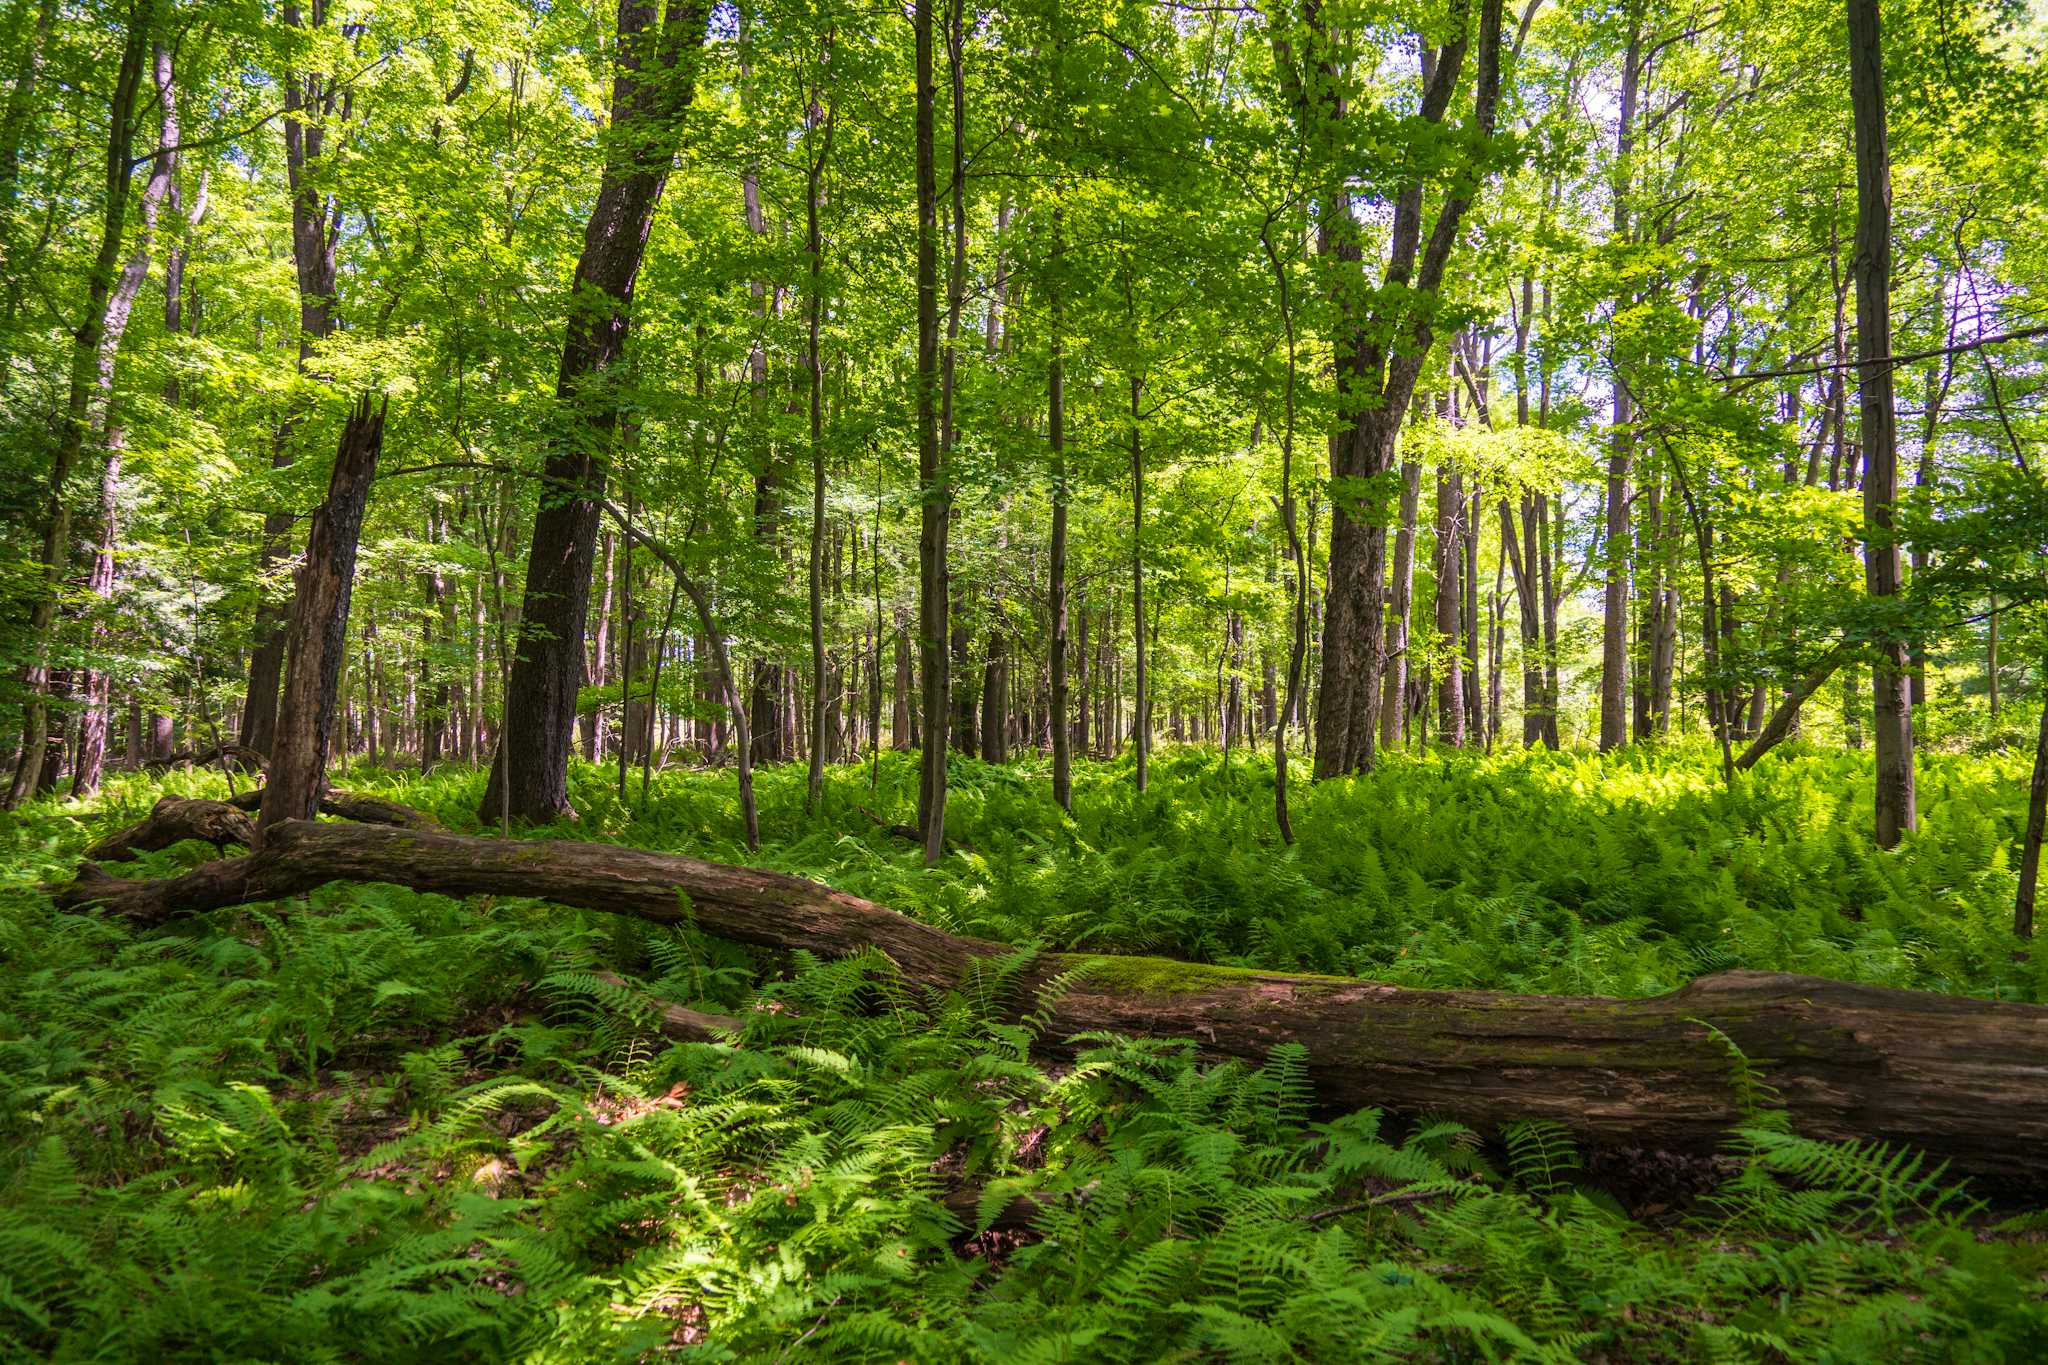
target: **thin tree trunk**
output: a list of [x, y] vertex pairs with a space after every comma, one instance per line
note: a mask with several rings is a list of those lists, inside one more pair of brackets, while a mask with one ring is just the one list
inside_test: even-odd
[[50, 650], [56, 630], [58, 599], [70, 567], [71, 513], [67, 484], [100, 422], [108, 396], [103, 386], [100, 358], [104, 339], [126, 322], [115, 318], [116, 263], [123, 240], [134, 165], [130, 157], [139, 94], [154, 21], [154, 0], [137, 0], [130, 16], [109, 108], [109, 136], [105, 154], [104, 199], [99, 246], [87, 273], [87, 307], [72, 340], [66, 405], [48, 486], [48, 507], [41, 550], [42, 579], [30, 610], [29, 631], [31, 655], [24, 674], [23, 722], [19, 755], [5, 804], [10, 810], [42, 789], [49, 734]]
[[[1606, 482], [1605, 543], [1599, 748], [1604, 752], [1622, 746], [1628, 738], [1628, 644], [1630, 585], [1628, 554], [1630, 539], [1629, 493], [1633, 413], [1627, 387], [1621, 375], [1618, 357], [1609, 357], [1615, 370], [1612, 385], [1612, 430]], [[1613, 240], [1626, 242], [1629, 234], [1628, 202], [1641, 55], [1641, 15], [1632, 5], [1620, 87], [1613, 208]]]
[[947, 535], [951, 490], [940, 421], [938, 388], [942, 382], [938, 314], [938, 197], [935, 148], [934, 9], [942, 0], [914, 0], [916, 84], [915, 145], [918, 219], [917, 236], [917, 350], [916, 405], [920, 486], [919, 594], [920, 678], [922, 689], [922, 745], [918, 821], [927, 866], [936, 864], [943, 855], [949, 697]]
[[[1894, 530], [1898, 482], [1890, 324], [1891, 216], [1890, 168], [1878, 0], [1847, 0], [1852, 102], [1854, 116], [1858, 201], [1854, 271], [1857, 300], [1857, 351], [1865, 526], [1865, 582], [1867, 595], [1880, 601], [1900, 594], [1902, 558]], [[1892, 848], [1916, 823], [1913, 743], [1907, 639], [1890, 631], [1876, 642], [1878, 658], [1873, 668], [1873, 722], [1876, 772], [1875, 839], [1880, 848]]]
[[[806, 323], [809, 434], [812, 482], [812, 514], [808, 582], [812, 676], [809, 761], [806, 810], [814, 813], [822, 804], [826, 752], [827, 696], [827, 664], [824, 631], [822, 539], [826, 516], [827, 479], [824, 440], [824, 380], [820, 342], [824, 308], [823, 285], [823, 246], [820, 219], [823, 174], [831, 149], [834, 122], [831, 113], [819, 111], [815, 89], [806, 112], [806, 249], [808, 268]], [[831, 38], [827, 36], [820, 66], [830, 64]], [[820, 136], [822, 122], [822, 144], [812, 153], [809, 140]]]

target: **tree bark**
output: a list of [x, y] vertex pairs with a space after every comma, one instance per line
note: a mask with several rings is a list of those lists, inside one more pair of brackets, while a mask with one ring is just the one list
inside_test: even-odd
[[1394, 548], [1391, 591], [1385, 625], [1383, 693], [1380, 705], [1380, 746], [1395, 750], [1405, 743], [1406, 696], [1412, 665], [1409, 627], [1413, 600], [1414, 560], [1418, 526], [1421, 465], [1411, 459], [1401, 465], [1402, 485]]
[[612, 140], [577, 268], [556, 389], [562, 427], [549, 446], [544, 466], [547, 489], [536, 519], [500, 745], [503, 761], [494, 763], [482, 808], [487, 817], [505, 803], [514, 817], [541, 822], [574, 816], [567, 797], [567, 760], [573, 740], [577, 686], [582, 668], [583, 635], [609, 449], [621, 410], [617, 392], [628, 336], [632, 298], [655, 208], [679, 142], [681, 118], [695, 94], [689, 59], [705, 41], [704, 12], [693, 0], [681, 0], [662, 12], [649, 0], [621, 0], [617, 11], [618, 59], [611, 100]]
[[373, 412], [368, 395], [358, 400], [341, 433], [327, 497], [310, 521], [305, 558], [296, 576], [293, 611], [286, 638], [286, 672], [279, 705], [276, 751], [272, 753], [257, 826], [259, 840], [280, 821], [312, 819], [320, 807], [346, 641], [347, 625], [361, 527], [382, 444], [386, 405], [380, 402]]
[[[1277, 1043], [1301, 1043], [1320, 1102], [1338, 1110], [1370, 1105], [1487, 1126], [1525, 1117], [1559, 1121], [1591, 1144], [1710, 1153], [1744, 1114], [1729, 1043], [1809, 1137], [1907, 1143], [1948, 1159], [1958, 1171], [2019, 1181], [2039, 1180], [2037, 1153], [2048, 1133], [2048, 1008], [1752, 972], [1718, 973], [1661, 998], [1630, 1000], [1403, 989], [1363, 980], [1213, 967], [1149, 958], [1042, 952], [1006, 993], [1030, 1009], [1050, 982], [1040, 1050], [1058, 1054], [1092, 1031], [1195, 1040], [1202, 1056], [1262, 1061]], [[149, 924], [238, 904], [279, 901], [333, 882], [383, 882], [447, 896], [516, 895], [694, 928], [742, 942], [835, 957], [878, 947], [911, 985], [952, 990], [1014, 948], [946, 932], [809, 880], [616, 845], [483, 839], [369, 826], [288, 821], [268, 830], [262, 851], [159, 881], [123, 881], [88, 863], [54, 898], [67, 911], [95, 905]]]
[[[1874, 599], [1894, 598], [1900, 593], [1902, 564], [1894, 527], [1898, 480], [1890, 317], [1891, 199], [1889, 154], [1878, 0], [1848, 0], [1847, 7], [1858, 204], [1853, 272], [1856, 286], [1858, 395], [1864, 468], [1865, 580], [1867, 594]], [[1872, 669], [1875, 770], [1875, 840], [1880, 848], [1892, 848], [1916, 823], [1913, 744], [1908, 639], [1888, 624], [1877, 644], [1877, 659]]]

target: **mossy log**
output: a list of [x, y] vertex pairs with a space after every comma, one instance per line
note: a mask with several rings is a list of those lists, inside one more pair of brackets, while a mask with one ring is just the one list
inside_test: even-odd
[[[1742, 1116], [1736, 1049], [1808, 1136], [1907, 1143], [1950, 1160], [1955, 1169], [2034, 1184], [2048, 1132], [2048, 1009], [1759, 972], [1716, 973], [1660, 998], [1630, 1000], [1405, 989], [1358, 979], [1210, 967], [1150, 958], [1046, 952], [1006, 981], [1012, 1012], [1037, 1010], [1040, 989], [1050, 986], [1044, 1050], [1057, 1053], [1073, 1035], [1099, 1030], [1193, 1040], [1204, 1055], [1261, 1061], [1277, 1043], [1301, 1043], [1319, 1099], [1333, 1109], [1375, 1106], [1402, 1113], [1446, 1115], [1485, 1129], [1519, 1117], [1558, 1120], [1593, 1145], [1684, 1152], [1712, 1151]], [[90, 864], [54, 896], [67, 910], [96, 905], [145, 923], [298, 894], [332, 882], [387, 883], [450, 896], [516, 896], [699, 928], [744, 943], [837, 956], [872, 947], [887, 953], [910, 984], [950, 989], [1014, 948], [953, 934], [802, 878], [610, 844], [485, 839], [376, 826], [289, 821], [270, 830], [262, 851], [153, 882], [119, 879]]]

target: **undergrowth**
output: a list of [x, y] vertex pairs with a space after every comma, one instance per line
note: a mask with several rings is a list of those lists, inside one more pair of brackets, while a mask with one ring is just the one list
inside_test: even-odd
[[[514, 900], [455, 902], [387, 887], [350, 887], [152, 930], [56, 911], [37, 885], [66, 876], [90, 839], [169, 789], [217, 792], [218, 775], [177, 774], [154, 786], [123, 777], [91, 806], [33, 805], [0, 831], [0, 1348], [9, 1358], [291, 1360], [974, 1360], [2022, 1360], [2048, 1358], [2041, 1217], [1993, 1215], [1913, 1153], [1803, 1140], [1759, 1091], [1702, 1198], [1629, 1216], [1559, 1128], [1527, 1123], [1483, 1138], [1454, 1124], [1313, 1115], [1299, 1053], [1282, 1048], [1261, 1068], [1198, 1065], [1180, 1043], [1101, 1036], [1056, 1070], [1030, 1060], [1030, 1035], [969, 995], [930, 999], [896, 981], [886, 960], [761, 955], [685, 931]], [[1142, 797], [1123, 763], [1084, 766], [1072, 818], [1056, 810], [1042, 767], [956, 764], [948, 830], [961, 845], [935, 873], [860, 810], [907, 819], [917, 774], [905, 757], [833, 772], [822, 814], [805, 818], [801, 770], [762, 774], [763, 864], [803, 872], [955, 929], [1013, 941], [1359, 974], [1411, 984], [1647, 995], [1721, 967], [1772, 968], [1987, 996], [2042, 998], [2004, 923], [2024, 784], [2007, 758], [1930, 756], [1920, 775], [1924, 830], [1891, 855], [1867, 847], [1868, 763], [1853, 754], [1785, 754], [1725, 793], [1697, 753], [1397, 760], [1375, 777], [1297, 790], [1295, 848], [1272, 837], [1268, 764], [1191, 750], [1162, 753]], [[572, 793], [585, 818], [571, 834], [741, 861], [731, 774], [668, 773], [621, 804], [606, 771], [578, 767]], [[451, 767], [429, 778], [358, 770], [344, 779], [473, 827], [480, 775]], [[715, 1007], [747, 1021], [731, 1044], [667, 1045], [652, 1028], [649, 997]], [[159, 875], [212, 855], [189, 844], [144, 860]]]

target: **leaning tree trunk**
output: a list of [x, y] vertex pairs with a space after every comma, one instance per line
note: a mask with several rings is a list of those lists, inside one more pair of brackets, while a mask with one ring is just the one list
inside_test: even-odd
[[295, 576], [294, 605], [286, 636], [286, 665], [273, 750], [257, 824], [258, 836], [283, 820], [311, 820], [320, 808], [346, 642], [347, 624], [361, 527], [381, 448], [386, 404], [381, 402], [373, 412], [368, 395], [359, 399], [342, 429], [327, 498], [311, 518], [304, 560]]
[[[619, 42], [611, 111], [613, 138], [574, 279], [570, 315], [556, 385], [562, 425], [545, 458], [543, 500], [535, 521], [518, 638], [505, 703], [505, 726], [482, 806], [487, 816], [509, 806], [511, 816], [539, 822], [574, 816], [567, 793], [567, 763], [573, 740], [588, 598], [609, 447], [621, 410], [615, 389], [627, 341], [631, 300], [655, 209], [680, 137], [680, 117], [694, 96], [693, 78], [676, 68], [705, 39], [704, 13], [698, 4], [682, 0], [667, 9], [652, 51], [644, 38], [659, 16], [650, 0], [620, 0], [617, 21]], [[653, 78], [643, 78], [643, 61], [653, 57]]]
[[[2048, 1139], [2048, 1008], [1754, 972], [1718, 973], [1661, 998], [1630, 1000], [1405, 989], [1353, 978], [1253, 971], [1139, 957], [1043, 952], [1005, 983], [1013, 1013], [1038, 1013], [1040, 1050], [1059, 1054], [1095, 1032], [1193, 1039], [1202, 1056], [1262, 1061], [1277, 1044], [1301, 1044], [1319, 1100], [1336, 1109], [1370, 1106], [1488, 1126], [1523, 1117], [1557, 1120], [1590, 1142], [1631, 1149], [1712, 1152], [1743, 1117], [1758, 1080], [1772, 1088], [1806, 1136], [1907, 1143], [1949, 1159], [1957, 1170], [2038, 1183], [2038, 1151]], [[55, 900], [68, 911], [93, 905], [149, 923], [240, 904], [282, 901], [331, 882], [382, 882], [453, 897], [513, 895], [696, 928], [740, 942], [836, 957], [879, 948], [909, 984], [936, 990], [959, 988], [1016, 949], [959, 936], [801, 878], [609, 844], [478, 839], [431, 831], [290, 820], [268, 830], [261, 851], [158, 881], [123, 881], [88, 863]]]

